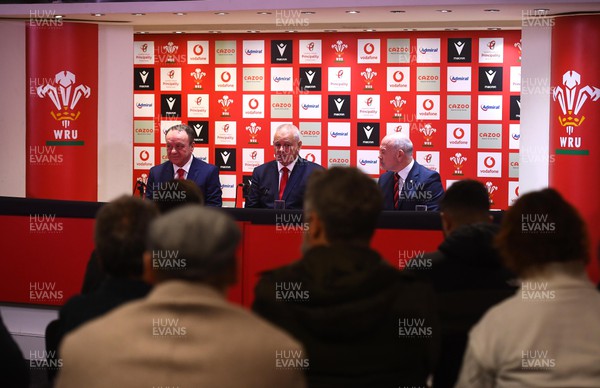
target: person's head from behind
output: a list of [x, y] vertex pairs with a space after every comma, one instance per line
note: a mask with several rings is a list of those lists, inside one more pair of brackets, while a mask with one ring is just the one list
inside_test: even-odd
[[235, 222], [221, 210], [189, 204], [170, 211], [157, 219], [150, 225], [147, 243], [147, 250], [144, 256], [145, 280], [152, 284], [170, 280], [184, 280], [208, 284], [219, 290], [224, 292], [228, 286], [236, 282], [236, 250], [240, 240], [241, 234]]
[[374, 180], [355, 168], [334, 167], [327, 170], [313, 172], [309, 178], [306, 189], [304, 206], [305, 222], [309, 224], [304, 236], [303, 248], [307, 249], [319, 245], [326, 245], [338, 243], [356, 245], [368, 245], [374, 233], [378, 218], [383, 206], [382, 194]]
[[571, 263], [576, 270], [582, 270], [589, 259], [589, 243], [587, 229], [584, 221], [574, 207], [564, 200], [560, 194], [554, 189], [546, 189], [522, 195], [505, 214], [502, 222], [501, 229], [496, 241], [506, 266], [522, 277], [529, 277], [543, 271], [546, 265], [552, 263]]
[[490, 205], [488, 192], [484, 185], [478, 181], [469, 179], [465, 179], [454, 183], [448, 188], [440, 202], [440, 209], [444, 234], [447, 235], [459, 227], [465, 225], [492, 221], [489, 212]]
[[186, 179], [174, 179], [165, 183], [161, 183], [159, 188], [152, 193], [153, 200], [156, 204], [161, 214], [163, 214], [180, 206], [192, 203], [202, 205], [204, 204], [204, 197], [202, 191], [193, 181]]
[[167, 155], [170, 162], [179, 167], [183, 167], [190, 159], [192, 157], [194, 144], [194, 139], [195, 135], [193, 129], [187, 125], [179, 124], [171, 127], [165, 132]]
[[143, 271], [143, 254], [145, 250], [146, 236], [150, 222], [158, 215], [158, 211], [152, 202], [129, 196], [122, 196], [102, 206], [96, 215], [95, 234], [95, 247], [103, 269], [110, 276], [121, 278], [141, 278]]

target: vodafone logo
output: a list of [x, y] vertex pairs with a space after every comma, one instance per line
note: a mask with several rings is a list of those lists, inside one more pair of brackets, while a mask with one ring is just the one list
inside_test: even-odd
[[423, 108], [428, 111], [432, 110], [434, 106], [434, 102], [430, 99], [427, 99], [423, 101]]
[[519, 186], [517, 186], [514, 191], [517, 197], [518, 195], [519, 197]]
[[229, 124], [225, 124], [223, 127], [223, 131], [224, 133], [228, 133], [230, 127]]
[[201, 96], [196, 99], [196, 103], [197, 105], [201, 105], [202, 101], [202, 97]]
[[315, 162], [316, 160], [316, 156], [312, 153], [308, 153], [305, 158], [307, 160], [310, 162]]
[[314, 42], [310, 42], [307, 46], [307, 48], [309, 51], [313, 51], [314, 50], [314, 46], [315, 46]]
[[465, 132], [462, 128], [458, 127], [456, 128], [455, 128], [453, 132], [453, 136], [457, 139], [461, 139], [464, 137], [465, 133]]
[[144, 44], [140, 47], [142, 51], [143, 52], [145, 52], [143, 53], [147, 52], [148, 48], [148, 44]]
[[375, 51], [375, 48], [373, 44], [372, 43], [368, 43], [364, 45], [363, 49], [365, 53], [370, 55], [371, 54]]
[[495, 166], [496, 162], [494, 158], [490, 156], [489, 156], [484, 159], [484, 164], [487, 168], [491, 168]]
[[254, 160], [255, 160], [258, 154], [257, 151], [253, 151], [250, 155], [251, 159]]
[[259, 107], [259, 103], [257, 99], [253, 98], [251, 98], [248, 104], [250, 108], [254, 110], [258, 108]]
[[431, 163], [431, 162], [433, 158], [432, 154], [427, 154], [424, 158], [425, 162], [427, 163]]
[[344, 72], [342, 71], [344, 70], [339, 70], [337, 74], [338, 79], [339, 78], [342, 78]]
[[168, 77], [171, 79], [173, 79], [175, 75], [175, 71], [174, 70], [170, 70], [168, 73]]
[[149, 159], [150, 155], [148, 151], [144, 150], [142, 151], [141, 151], [139, 156], [142, 161], [147, 161]]
[[228, 72], [226, 71], [222, 73], [221, 76], [222, 81], [227, 83], [228, 82], [231, 80], [231, 74]]
[[403, 72], [399, 71], [397, 71], [393, 73], [393, 78], [395, 82], [399, 83], [403, 81], [404, 77], [404, 76]]
[[198, 56], [202, 55], [204, 50], [203, 46], [199, 44], [198, 44], [194, 46], [193, 49], [194, 54]]

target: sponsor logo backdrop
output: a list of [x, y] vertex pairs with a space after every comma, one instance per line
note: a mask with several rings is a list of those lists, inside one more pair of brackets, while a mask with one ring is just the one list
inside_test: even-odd
[[[465, 178], [480, 179], [488, 188], [493, 209], [505, 209], [518, 194], [518, 151], [520, 107], [520, 81], [512, 78], [520, 73], [520, 31], [462, 31], [458, 32], [427, 32], [304, 34], [204, 35], [136, 35], [134, 49], [134, 117], [135, 161], [146, 159], [151, 166], [166, 161], [163, 130], [178, 122], [191, 123], [196, 126], [195, 154], [220, 168], [222, 182], [244, 182], [257, 162], [273, 160], [272, 133], [278, 124], [291, 122], [300, 128], [307, 154], [325, 167], [344, 165], [357, 166], [375, 178], [380, 174], [377, 153], [380, 141], [387, 133], [400, 132], [410, 137], [415, 146], [415, 158], [421, 163], [440, 172], [444, 186]], [[148, 169], [144, 163], [137, 163], [132, 179], [146, 179]], [[235, 190], [224, 190], [224, 201], [230, 203], [235, 197]], [[154, 123], [153, 135], [147, 127], [150, 120]], [[149, 135], [155, 138], [149, 145]]]

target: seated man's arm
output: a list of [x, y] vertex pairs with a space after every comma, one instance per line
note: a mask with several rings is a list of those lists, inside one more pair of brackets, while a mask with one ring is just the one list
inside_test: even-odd
[[439, 211], [439, 204], [444, 193], [444, 190], [441, 181], [440, 176], [437, 172], [431, 175], [426, 181], [424, 187], [425, 192], [427, 195], [427, 200], [425, 203], [428, 211]]
[[211, 165], [211, 170], [208, 175], [206, 180], [205, 187], [205, 203], [207, 206], [218, 207], [222, 207], [222, 190], [220, 181], [219, 176], [219, 172], [218, 167]]
[[261, 208], [265, 206], [261, 204], [261, 197], [262, 193], [260, 191], [260, 180], [255, 168], [253, 172], [250, 186], [248, 190], [248, 195], [245, 204], [245, 208]]

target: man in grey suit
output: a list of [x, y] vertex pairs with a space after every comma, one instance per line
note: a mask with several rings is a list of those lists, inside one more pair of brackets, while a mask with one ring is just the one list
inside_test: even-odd
[[306, 387], [302, 369], [309, 366], [303, 348], [288, 335], [245, 309], [228, 303], [225, 298], [226, 287], [235, 282], [236, 266], [235, 254], [241, 234], [235, 223], [226, 215], [218, 210], [194, 205], [186, 205], [155, 220], [150, 226], [148, 250], [144, 256], [145, 280], [156, 285], [147, 298], [125, 305], [102, 317], [83, 326], [65, 338], [60, 353], [63, 358], [63, 367], [57, 379], [57, 388], [74, 387], [98, 388], [103, 387], [137, 387], [168, 386], [191, 387]]

